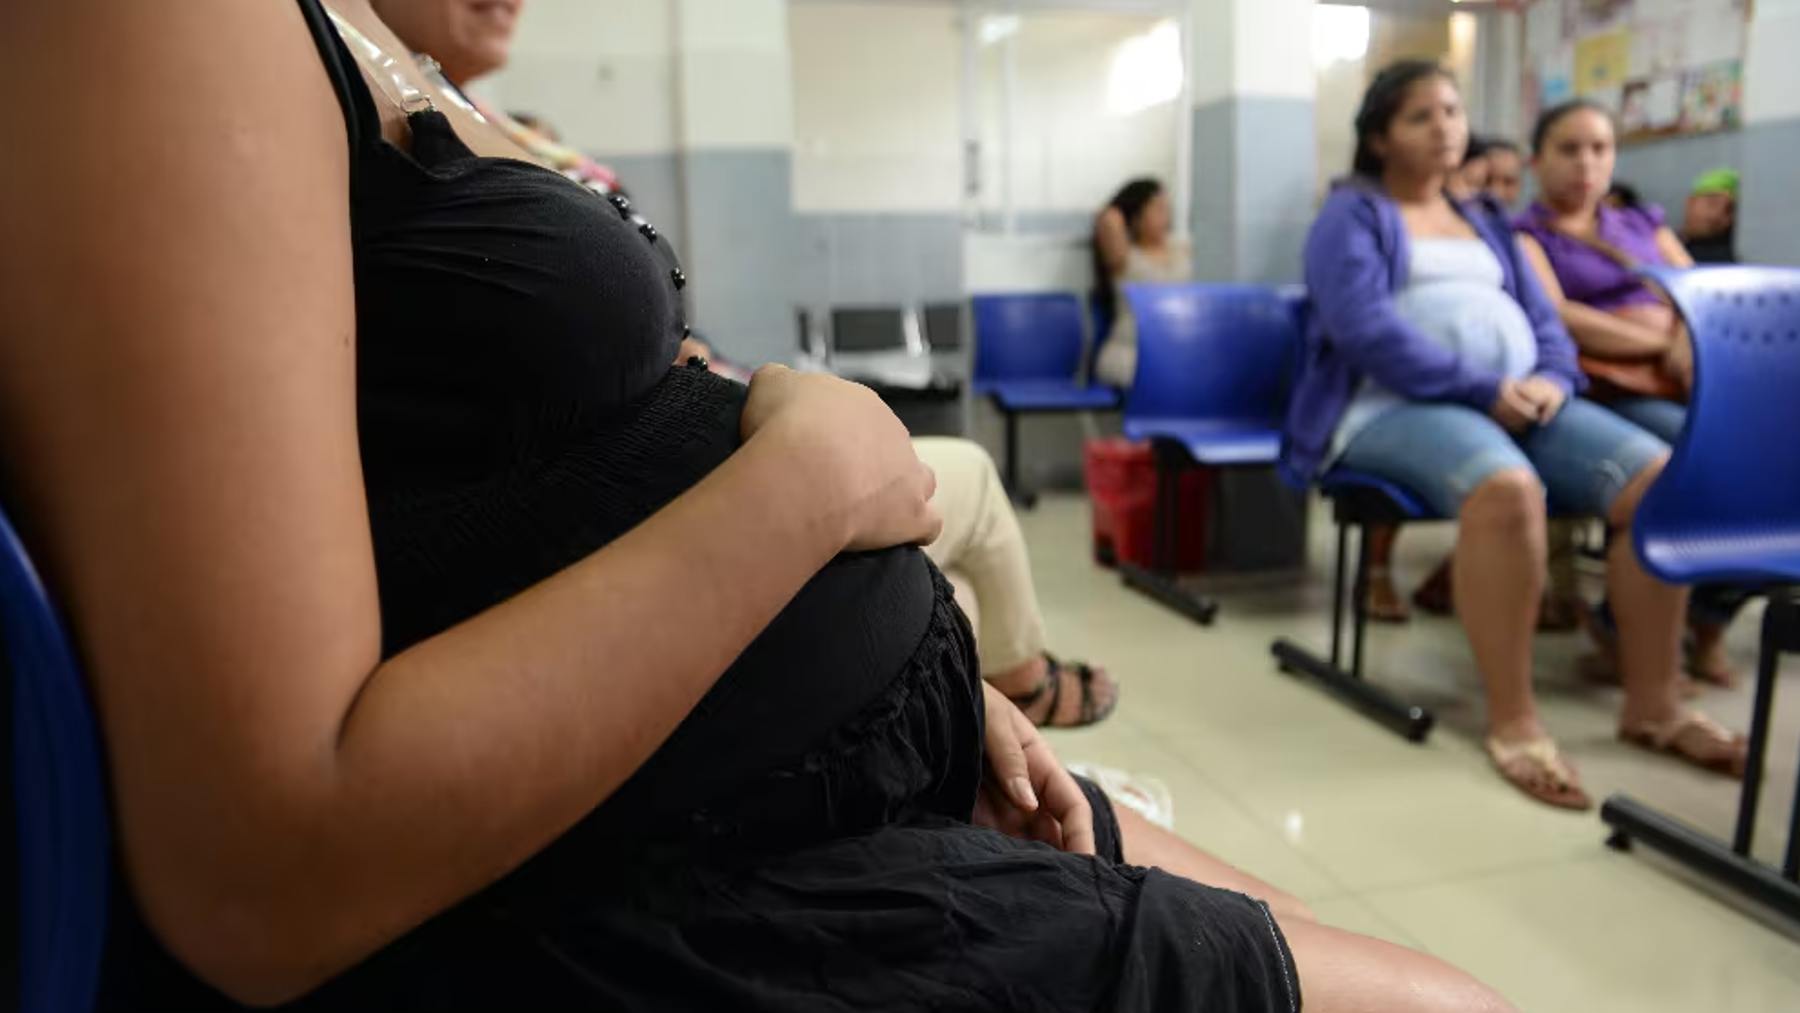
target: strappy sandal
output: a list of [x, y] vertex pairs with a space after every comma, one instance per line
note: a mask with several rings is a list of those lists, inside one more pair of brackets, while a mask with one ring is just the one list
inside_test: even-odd
[[[1747, 759], [1747, 740], [1744, 735], [1731, 732], [1699, 711], [1688, 711], [1666, 723], [1647, 722], [1628, 728], [1622, 727], [1618, 733], [1621, 740], [1653, 751], [1671, 754], [1695, 766], [1738, 779], [1742, 779]], [[1705, 745], [1698, 748], [1694, 746], [1695, 732], [1699, 732]]]
[[1486, 738], [1485, 747], [1489, 758], [1502, 777], [1530, 797], [1555, 807], [1573, 810], [1586, 810], [1592, 807], [1592, 800], [1582, 788], [1575, 771], [1562, 757], [1554, 741], [1545, 736], [1515, 743], [1505, 743], [1493, 737]]
[[1368, 570], [1364, 601], [1365, 614], [1370, 621], [1394, 624], [1406, 623], [1411, 619], [1410, 610], [1393, 585], [1391, 571], [1388, 566], [1371, 566]]
[[[1035, 689], [1026, 694], [1008, 697], [1027, 716], [1048, 695], [1049, 703], [1042, 720], [1033, 720], [1038, 727], [1057, 728], [1077, 728], [1093, 725], [1107, 718], [1116, 707], [1119, 697], [1119, 690], [1115, 682], [1112, 698], [1102, 706], [1097, 699], [1094, 683], [1100, 673], [1088, 664], [1079, 662], [1066, 665], [1045, 651], [1046, 670], [1044, 678]], [[1056, 723], [1065, 669], [1078, 677], [1081, 695], [1079, 712], [1074, 722]]]

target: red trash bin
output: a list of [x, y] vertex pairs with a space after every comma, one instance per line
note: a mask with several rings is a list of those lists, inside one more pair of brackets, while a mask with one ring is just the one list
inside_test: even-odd
[[[1084, 468], [1092, 512], [1093, 550], [1096, 562], [1108, 567], [1124, 562], [1147, 568], [1152, 566], [1155, 539], [1156, 470], [1151, 445], [1116, 437], [1088, 440], [1084, 445]], [[1204, 570], [1213, 471], [1206, 468], [1189, 468], [1182, 473], [1179, 483], [1177, 570], [1186, 574]]]

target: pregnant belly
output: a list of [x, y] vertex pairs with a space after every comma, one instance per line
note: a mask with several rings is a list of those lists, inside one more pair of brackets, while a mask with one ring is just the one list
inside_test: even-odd
[[[712, 471], [736, 450], [745, 388], [701, 370], [676, 369], [626, 418], [596, 427], [541, 464], [483, 487], [399, 504], [374, 501], [372, 515], [383, 600], [384, 635], [390, 652], [449, 627], [590, 556], [646, 519]], [[934, 617], [935, 585], [930, 563], [917, 548], [896, 549], [839, 556], [812, 577], [734, 663], [634, 782], [651, 782], [674, 770], [682, 798], [704, 797], [732, 780], [791, 758], [859, 712], [903, 671]], [[712, 579], [726, 589], [753, 574], [717, 573]], [[693, 614], [694, 625], [707, 624], [709, 616]]]

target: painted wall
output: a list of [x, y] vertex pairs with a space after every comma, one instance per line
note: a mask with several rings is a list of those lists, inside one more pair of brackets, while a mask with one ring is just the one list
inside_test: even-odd
[[1297, 279], [1304, 237], [1314, 212], [1319, 167], [1314, 98], [1318, 85], [1310, 45], [1314, 0], [1236, 0], [1230, 3], [1195, 0], [1191, 6], [1194, 75], [1192, 125], [1194, 138], [1192, 227], [1196, 273], [1201, 279], [1273, 282]]

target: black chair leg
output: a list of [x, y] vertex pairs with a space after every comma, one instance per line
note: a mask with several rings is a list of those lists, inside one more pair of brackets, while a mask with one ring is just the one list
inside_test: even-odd
[[1758, 813], [1768, 735], [1780, 653], [1779, 644], [1780, 606], [1772, 601], [1764, 615], [1762, 627], [1757, 682], [1754, 694], [1750, 729], [1747, 746], [1747, 762], [1740, 792], [1740, 802], [1732, 840], [1732, 849], [1737, 855], [1748, 856], [1751, 850]]
[[1216, 619], [1217, 601], [1195, 594], [1179, 584], [1179, 553], [1180, 475], [1189, 465], [1185, 450], [1159, 441], [1153, 447], [1157, 482], [1153, 524], [1152, 565], [1149, 569], [1122, 561], [1118, 567], [1123, 583], [1203, 625], [1209, 625]]
[[1034, 509], [1038, 500], [1037, 493], [1022, 488], [1018, 474], [1020, 460], [1019, 445], [1019, 414], [996, 405], [1003, 414], [1005, 427], [1005, 461], [1003, 466], [1004, 484], [1010, 498], [1018, 508], [1027, 510]]
[[1354, 618], [1351, 675], [1360, 682], [1363, 677], [1364, 646], [1368, 623], [1367, 605], [1369, 580], [1370, 540], [1368, 525], [1359, 525], [1357, 530], [1358, 550], [1356, 572], [1352, 588], [1351, 610]]
[[1333, 571], [1333, 597], [1330, 662], [1334, 668], [1342, 664], [1342, 641], [1344, 606], [1344, 579], [1347, 563], [1347, 546], [1349, 535], [1349, 525], [1341, 523], [1337, 524], [1337, 539], [1335, 567]]
[[1737, 818], [1730, 845], [1626, 795], [1613, 795], [1602, 805], [1601, 818], [1612, 830], [1606, 844], [1618, 850], [1629, 850], [1633, 843], [1641, 843], [1767, 907], [1800, 926], [1800, 788], [1789, 816], [1789, 836], [1780, 870], [1751, 856], [1771, 708], [1780, 655], [1800, 652], [1800, 602], [1790, 590], [1773, 595], [1765, 614], [1748, 760]]
[[1329, 661], [1283, 637], [1271, 646], [1281, 672], [1307, 677], [1341, 700], [1410, 741], [1421, 744], [1428, 738], [1436, 717], [1427, 709], [1401, 701], [1384, 689], [1366, 682], [1362, 674], [1363, 646], [1367, 622], [1365, 602], [1369, 549], [1366, 526], [1358, 524], [1358, 554], [1355, 576], [1351, 583], [1352, 645], [1352, 667], [1347, 672], [1341, 665], [1341, 632], [1344, 610], [1344, 586], [1349, 525], [1340, 519], [1336, 568], [1333, 574], [1332, 652]]

